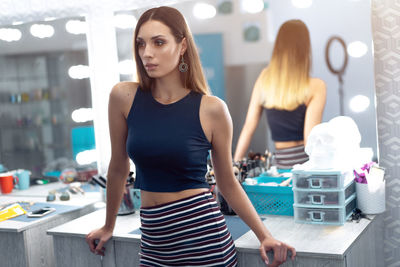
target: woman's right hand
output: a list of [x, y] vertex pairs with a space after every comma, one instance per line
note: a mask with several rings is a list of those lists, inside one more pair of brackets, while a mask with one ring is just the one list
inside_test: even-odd
[[88, 244], [90, 249], [94, 254], [104, 256], [105, 249], [104, 246], [107, 241], [112, 237], [112, 233], [113, 231], [108, 229], [103, 226], [102, 228], [91, 231], [86, 237], [86, 241]]

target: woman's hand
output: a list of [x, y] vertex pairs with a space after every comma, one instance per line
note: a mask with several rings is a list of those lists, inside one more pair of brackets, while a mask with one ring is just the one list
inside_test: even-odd
[[88, 244], [90, 249], [94, 254], [104, 256], [105, 248], [103, 247], [106, 242], [112, 237], [112, 230], [109, 230], [104, 227], [102, 227], [102, 228], [94, 230], [87, 235], [86, 237], [86, 241]]
[[[296, 255], [296, 250], [292, 247], [286, 244], [271, 237], [268, 237], [263, 240], [260, 246], [260, 253], [262, 258], [269, 267], [274, 267], [278, 266], [286, 261], [287, 257], [287, 252], [291, 250], [291, 258], [293, 261]], [[267, 254], [269, 250], [273, 250], [274, 257], [273, 261], [269, 266], [269, 260]]]

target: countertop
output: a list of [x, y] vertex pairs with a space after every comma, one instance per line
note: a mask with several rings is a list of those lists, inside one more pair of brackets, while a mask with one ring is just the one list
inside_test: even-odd
[[[0, 205], [16, 202], [23, 202], [22, 207], [32, 208], [45, 206], [56, 207], [56, 211], [40, 218], [27, 218], [26, 214], [0, 222], [0, 231], [17, 232], [23, 231], [30, 227], [40, 224], [62, 214], [78, 209], [81, 209], [94, 204], [97, 202], [99, 207], [104, 207], [105, 203], [101, 202], [102, 198], [101, 193], [97, 190], [93, 190], [93, 192], [85, 192], [85, 194], [70, 194], [70, 200], [64, 201], [59, 200], [59, 194], [57, 194], [56, 201], [48, 202], [46, 200], [46, 196], [50, 190], [55, 190], [64, 191], [62, 190], [69, 186], [60, 182], [43, 185], [35, 185], [26, 190], [13, 190], [13, 193], [0, 195]], [[57, 212], [57, 207], [59, 208]]]
[[[361, 219], [359, 223], [353, 222], [347, 222], [342, 226], [315, 225], [309, 224], [299, 224], [294, 222], [294, 218], [289, 216], [269, 216], [262, 216], [264, 224], [270, 231], [275, 238], [291, 245], [296, 248], [298, 256], [311, 256], [324, 257], [332, 259], [343, 259], [345, 253], [360, 236], [370, 223], [372, 221], [365, 219]], [[100, 227], [104, 224], [105, 218], [105, 209], [101, 209], [64, 224], [46, 231], [51, 235], [58, 235], [84, 237], [92, 230]], [[123, 216], [118, 216], [115, 229], [113, 235], [113, 239], [122, 241], [133, 242], [140, 242], [140, 232], [138, 231], [140, 224], [139, 213]], [[248, 252], [258, 250], [259, 246], [259, 242], [255, 235], [252, 231], [248, 231], [235, 240], [235, 244], [238, 252]]]

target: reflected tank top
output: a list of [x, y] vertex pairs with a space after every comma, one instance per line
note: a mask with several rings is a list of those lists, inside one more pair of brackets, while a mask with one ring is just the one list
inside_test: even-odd
[[271, 109], [265, 108], [267, 120], [271, 133], [273, 141], [299, 141], [304, 140], [304, 123], [305, 119], [306, 105], [302, 104], [295, 109], [291, 111], [285, 110]]

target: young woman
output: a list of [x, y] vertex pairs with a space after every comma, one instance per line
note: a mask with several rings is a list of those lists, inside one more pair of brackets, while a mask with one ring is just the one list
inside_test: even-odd
[[112, 149], [112, 155], [108, 171], [106, 221], [104, 226], [88, 234], [86, 239], [92, 252], [104, 255], [103, 245], [111, 238], [126, 179], [129, 171], [129, 157], [134, 161], [136, 168], [136, 187], [141, 188], [141, 245], [140, 262], [142, 266], [237, 266], [235, 246], [217, 204], [212, 197], [205, 179], [208, 151], [211, 150], [216, 178], [220, 191], [239, 216], [250, 226], [260, 241], [260, 252], [263, 259], [267, 261], [266, 251], [274, 251], [274, 262], [269, 266], [277, 266], [285, 261], [288, 249], [295, 256], [295, 249], [273, 238], [262, 222], [233, 174], [231, 152], [232, 124], [227, 107], [220, 99], [210, 96], [193, 39], [182, 15], [176, 9], [168, 7], [158, 7], [147, 11], [139, 18], [134, 35], [134, 48], [139, 80], [139, 84], [131, 82], [118, 83], [111, 91], [109, 103], [109, 121]]
[[299, 20], [291, 20], [286, 22], [281, 26], [276, 39], [271, 60], [268, 67], [263, 70], [256, 81], [251, 98], [245, 122], [238, 141], [234, 157], [235, 161], [241, 160], [245, 155], [264, 109], [275, 146], [275, 165], [282, 169], [290, 169], [296, 164], [301, 164], [309, 159], [304, 150], [308, 135], [313, 127], [321, 122], [323, 112], [326, 100], [326, 86], [322, 80], [310, 77], [311, 61], [311, 48], [309, 32], [305, 24]]

